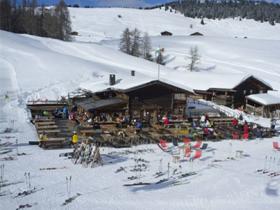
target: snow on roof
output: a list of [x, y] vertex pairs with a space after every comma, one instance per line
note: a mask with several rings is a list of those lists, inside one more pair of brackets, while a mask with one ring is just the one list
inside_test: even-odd
[[185, 79], [186, 84], [191, 87], [195, 90], [199, 90], [206, 91], [210, 89], [226, 89], [230, 90], [233, 89], [249, 78], [252, 77], [258, 80], [266, 85], [272, 89], [271, 85], [259, 78], [252, 75], [247, 75], [242, 73], [234, 74], [224, 74], [201, 72], [195, 72], [192, 74], [186, 74], [188, 75]]
[[236, 87], [242, 83], [246, 80], [251, 77], [257, 80], [258, 80], [264, 84], [272, 89], [273, 89], [271, 85], [265, 81], [255, 76], [251, 75], [249, 75], [245, 76], [237, 85], [234, 86]]
[[[136, 87], [153, 81], [154, 81], [158, 80], [152, 77], [146, 76], [141, 75], [141, 77], [135, 76], [126, 76], [122, 75], [122, 78], [118, 78], [121, 77], [117, 75], [116, 78], [116, 84], [111, 86], [109, 83], [109, 77], [108, 75], [108, 79], [105, 79], [94, 82], [90, 82], [84, 83], [81, 84], [81, 88], [88, 90], [92, 92], [99, 92], [104, 91], [109, 89], [118, 90], [124, 90]], [[167, 84], [174, 86], [189, 92], [194, 93], [193, 89], [186, 85], [169, 80], [165, 78], [160, 78], [159, 82], [160, 81]]]
[[260, 104], [265, 105], [265, 106], [268, 105], [280, 104], [280, 93], [277, 91], [278, 92], [270, 91], [268, 93], [256, 94], [254, 94], [247, 96], [248, 99]]

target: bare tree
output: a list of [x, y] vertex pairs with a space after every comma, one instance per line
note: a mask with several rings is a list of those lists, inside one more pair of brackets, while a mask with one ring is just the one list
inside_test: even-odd
[[190, 50], [190, 56], [191, 62], [188, 66], [188, 68], [190, 71], [194, 71], [196, 69], [196, 65], [199, 63], [200, 59], [200, 55], [198, 53], [198, 49], [196, 45], [194, 48], [193, 46]]

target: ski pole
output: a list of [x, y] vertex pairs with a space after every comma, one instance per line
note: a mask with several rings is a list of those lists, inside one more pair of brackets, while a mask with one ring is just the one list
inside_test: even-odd
[[28, 188], [28, 183], [27, 172], [24, 173], [25, 179], [26, 188]]
[[29, 188], [30, 190], [31, 188], [31, 179], [30, 172], [28, 172], [28, 178], [29, 184], [28, 182]]
[[69, 198], [69, 196], [68, 183], [68, 177], [66, 177], [66, 193]]
[[170, 163], [168, 161], [168, 178], [169, 180], [170, 170]]
[[69, 198], [71, 195], [71, 184], [72, 176], [70, 176], [69, 181]]
[[18, 149], [18, 139], [16, 139], [16, 146], [17, 156], [19, 154]]
[[267, 168], [266, 169], [267, 165], [267, 156], [265, 156], [264, 165], [263, 170], [264, 172]]
[[4, 177], [5, 173], [4, 175], [5, 169], [5, 164], [3, 162], [2, 169], [2, 176], [1, 174], [2, 178], [2, 181], [4, 181]]
[[160, 174], [162, 171], [162, 159], [160, 159], [159, 170]]

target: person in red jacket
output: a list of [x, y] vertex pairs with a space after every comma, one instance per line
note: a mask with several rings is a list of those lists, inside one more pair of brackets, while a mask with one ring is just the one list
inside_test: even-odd
[[238, 124], [238, 121], [235, 117], [233, 120], [232, 118], [232, 124], [235, 128]]
[[248, 134], [249, 132], [249, 127], [246, 121], [245, 122], [243, 128], [244, 134]]
[[164, 127], [167, 127], [169, 123], [169, 120], [167, 116], [166, 115], [163, 117], [163, 121]]

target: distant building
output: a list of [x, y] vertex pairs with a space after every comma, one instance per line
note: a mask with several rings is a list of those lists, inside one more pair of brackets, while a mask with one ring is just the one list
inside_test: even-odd
[[161, 36], [172, 36], [173, 34], [171, 32], [167, 31], [163, 31], [162, 33], [161, 31]]
[[191, 36], [205, 36], [201, 33], [199, 32], [195, 32], [191, 34], [189, 35]]

